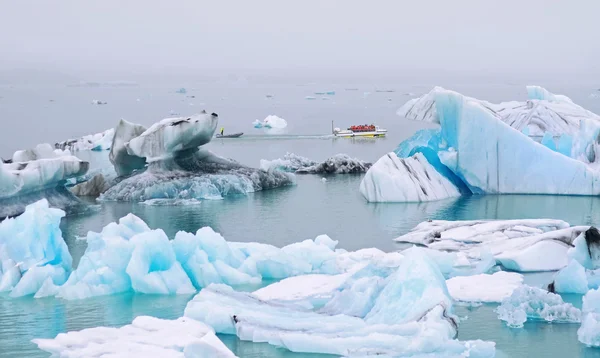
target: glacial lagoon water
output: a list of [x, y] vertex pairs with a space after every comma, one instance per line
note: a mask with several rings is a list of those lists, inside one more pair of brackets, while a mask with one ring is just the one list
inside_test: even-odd
[[[394, 112], [408, 97], [403, 93], [418, 92], [412, 86], [396, 86], [398, 92], [380, 94], [369, 88], [374, 93], [367, 97], [362, 92], [344, 92], [340, 84], [335, 96], [328, 100], [306, 101], [303, 96], [313, 93], [305, 87], [263, 88], [259, 90], [231, 89], [213, 92], [203, 87], [209, 98], [190, 106], [192, 99], [182, 100], [173, 93], [143, 97], [142, 93], [167, 93], [169, 88], [141, 88], [111, 89], [65, 88], [52, 92], [53, 102], [38, 88], [0, 88], [0, 118], [22, 118], [22, 126], [36, 126], [48, 119], [63, 118], [69, 125], [52, 129], [46, 138], [14, 139], [19, 133], [3, 132], [0, 136], [3, 154], [38, 142], [64, 139], [106, 129], [122, 117], [147, 124], [168, 115], [171, 109], [183, 113], [202, 108], [219, 113], [223, 125], [230, 131], [245, 131], [246, 135], [238, 140], [216, 140], [208, 145], [216, 153], [256, 167], [261, 159], [276, 159], [290, 151], [318, 161], [339, 152], [372, 162], [424, 125], [400, 120]], [[498, 196], [472, 196], [427, 203], [367, 204], [357, 191], [362, 175], [329, 175], [324, 183], [319, 175], [298, 176], [295, 186], [184, 206], [152, 206], [130, 203], [89, 203], [95, 208], [87, 213], [64, 218], [61, 227], [76, 265], [87, 246], [85, 242], [76, 238], [97, 230], [131, 212], [145, 220], [153, 228], [161, 228], [172, 238], [178, 230], [193, 231], [208, 225], [231, 241], [258, 241], [280, 246], [326, 234], [340, 242], [339, 247], [350, 250], [373, 246], [390, 252], [400, 248], [392, 239], [406, 232], [422, 221], [429, 219], [463, 220], [472, 219], [558, 218], [573, 224], [600, 224], [600, 197], [514, 195]], [[190, 296], [158, 296], [127, 293], [78, 301], [26, 298], [12, 299], [0, 294], [0, 357], [48, 357], [29, 341], [34, 338], [51, 338], [62, 332], [98, 326], [121, 326], [129, 323], [138, 315], [149, 315], [165, 318], [180, 317]], [[491, 340], [497, 342], [497, 357], [600, 357], [600, 350], [587, 348], [577, 341], [578, 324], [553, 324], [528, 322], [523, 329], [508, 329], [496, 316], [493, 304], [475, 308], [455, 307], [458, 315], [466, 319], [460, 323], [459, 338]], [[341, 126], [375, 120], [390, 131], [388, 138], [375, 140], [338, 140], [327, 137], [332, 118]], [[232, 336], [222, 336], [223, 341], [240, 357], [319, 357], [319, 355], [296, 354], [264, 344], [243, 342]], [[506, 85], [497, 87], [455, 88], [469, 94], [492, 100], [516, 99], [525, 87]], [[289, 120], [290, 128], [282, 133], [270, 133], [251, 128], [251, 121], [275, 113]], [[584, 98], [587, 89], [576, 88], [572, 91], [550, 87], [598, 113], [599, 106]], [[527, 274], [528, 283], [539, 286], [550, 282], [552, 273]], [[84, 153], [100, 164], [107, 153]], [[571, 295], [564, 298], [580, 308], [581, 296]], [[109, 101], [108, 105], [96, 106], [89, 103], [94, 98]], [[264, 99], [265, 93], [275, 93], [274, 99]], [[27, 101], [38, 101], [38, 106], [28, 106]], [[140, 107], [137, 97], [146, 102]]]

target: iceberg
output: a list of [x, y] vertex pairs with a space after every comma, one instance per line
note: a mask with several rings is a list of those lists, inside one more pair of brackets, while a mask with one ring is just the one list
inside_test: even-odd
[[345, 154], [337, 154], [320, 163], [292, 153], [286, 153], [286, 155], [282, 158], [269, 161], [269, 160], [260, 159], [260, 168], [264, 171], [280, 170], [288, 172], [294, 172], [297, 174], [338, 174], [363, 173], [367, 171], [371, 164], [349, 156]]
[[498, 314], [498, 318], [506, 322], [509, 327], [520, 328], [528, 319], [559, 323], [577, 323], [581, 322], [581, 311], [573, 306], [569, 303], [565, 303], [559, 295], [546, 291], [542, 289], [523, 285], [514, 290], [511, 296], [503, 299], [501, 305], [495, 310]]
[[365, 199], [370, 202], [416, 202], [437, 200], [460, 196], [458, 188], [445, 177], [437, 172], [424, 156], [420, 152], [409, 158], [399, 158], [393, 153], [388, 153], [379, 159], [367, 172], [360, 185], [360, 192]]
[[583, 316], [581, 327], [577, 330], [578, 339], [580, 342], [590, 347], [600, 347], [600, 308], [599, 304], [600, 300], [600, 290], [590, 290], [583, 298], [582, 310]]
[[[399, 145], [396, 154], [404, 159], [419, 152], [423, 153], [436, 170], [455, 184], [465, 194], [548, 194], [571, 195], [600, 195], [600, 173], [596, 167], [596, 153], [600, 146], [597, 141], [600, 130], [600, 116], [582, 108], [564, 96], [554, 95], [541, 88], [529, 86], [528, 90], [531, 99], [526, 102], [508, 102], [496, 105], [437, 87], [425, 96], [408, 101], [397, 113], [412, 120], [427, 121], [440, 124], [440, 129], [421, 131]], [[533, 137], [543, 137], [540, 144]]]
[[256, 128], [261, 128], [278, 129], [282, 129], [287, 127], [287, 122], [286, 120], [275, 115], [269, 115], [262, 121], [257, 120], [253, 122], [253, 126]]
[[395, 239], [395, 241], [423, 245], [431, 249], [447, 251], [461, 251], [470, 256], [476, 256], [484, 252], [490, 252], [494, 257], [497, 263], [508, 269], [521, 272], [542, 271], [554, 271], [565, 267], [569, 261], [567, 252], [578, 236], [590, 228], [586, 226], [571, 226], [562, 220], [546, 219], [519, 219], [517, 220], [486, 220], [454, 221], [434, 220], [421, 223], [408, 233]]
[[310, 309], [297, 302], [272, 301], [258, 298], [255, 294], [238, 292], [227, 286], [213, 284], [202, 290], [187, 305], [184, 316], [199, 320], [213, 327], [217, 333], [237, 335], [241, 340], [264, 342], [296, 352], [333, 354], [345, 356], [369, 356], [373, 355], [398, 356], [426, 355], [452, 357], [493, 357], [495, 353], [494, 343], [479, 341], [459, 341], [455, 339], [457, 331], [457, 319], [452, 312], [452, 300], [447, 291], [443, 277], [433, 262], [417, 249], [407, 255], [374, 296], [369, 310], [358, 316], [352, 316], [341, 313], [327, 313]]
[[10, 218], [0, 222], [0, 292], [10, 292], [10, 297], [18, 297], [36, 294], [45, 285], [63, 285], [71, 271], [72, 259], [61, 233], [60, 227], [60, 220], [66, 214], [62, 210], [49, 207], [48, 201], [44, 199], [27, 206], [24, 213], [15, 218]]
[[98, 151], [109, 150], [112, 144], [114, 135], [116, 130], [112, 128], [105, 131], [91, 135], [87, 135], [77, 139], [71, 139], [64, 141], [55, 143], [55, 149], [68, 150], [72, 152], [90, 150], [94, 151]]
[[523, 276], [517, 273], [500, 271], [493, 274], [482, 274], [471, 276], [454, 277], [447, 280], [446, 283], [450, 294], [454, 300], [465, 302], [483, 302], [487, 303], [494, 302], [501, 302], [512, 294], [515, 289], [522, 285], [523, 281]]
[[67, 180], [85, 175], [89, 167], [89, 163], [81, 160], [72, 155], [67, 151], [56, 150], [48, 144], [40, 144], [33, 149], [14, 152], [12, 160], [7, 163], [0, 163], [0, 218], [16, 216], [24, 211], [26, 206], [43, 198], [47, 198], [53, 206], [68, 210], [85, 205], [65, 188]]
[[98, 327], [58, 334], [54, 339], [35, 339], [31, 341], [40, 349], [49, 353], [54, 357], [88, 358], [99, 357], [125, 357], [133, 355], [147, 357], [182, 358], [230, 358], [235, 356], [216, 336], [213, 329], [207, 325], [189, 318], [184, 317], [174, 320], [168, 320], [145, 316], [137, 316], [131, 324], [119, 328], [111, 327]]
[[144, 201], [156, 199], [180, 200], [221, 199], [228, 195], [244, 195], [251, 192], [295, 184], [295, 178], [293, 174], [276, 171], [267, 172], [244, 166], [233, 160], [220, 157], [202, 147], [211, 140], [217, 124], [218, 115], [204, 112], [188, 117], [164, 119], [148, 128], [121, 120], [117, 126], [109, 158], [120, 178], [110, 181], [109, 187], [101, 191], [94, 188], [81, 188], [82, 192], [92, 192], [101, 194], [99, 199], [107, 201]]

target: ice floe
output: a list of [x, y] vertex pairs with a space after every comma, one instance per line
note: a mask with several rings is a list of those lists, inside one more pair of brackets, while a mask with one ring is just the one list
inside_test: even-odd
[[515, 289], [510, 297], [503, 299], [501, 305], [495, 310], [498, 314], [498, 318], [506, 322], [509, 327], [520, 328], [528, 320], [539, 320], [558, 323], [577, 323], [581, 322], [581, 311], [569, 303], [565, 303], [560, 296], [542, 289], [524, 285]]
[[[413, 250], [369, 298], [369, 308], [353, 316], [329, 310], [327, 304], [320, 310], [309, 309], [307, 305], [296, 302], [286, 302], [279, 296], [273, 302], [267, 299], [275, 296], [277, 289], [264, 289], [255, 294], [238, 292], [225, 285], [211, 285], [201, 291], [186, 307], [185, 315], [211, 325], [217, 333], [236, 334], [240, 339], [256, 342], [264, 342], [296, 352], [336, 354], [346, 356], [359, 356], [382, 355], [390, 356], [429, 355], [452, 357], [468, 356], [473, 357], [492, 357], [495, 353], [494, 343], [479, 341], [459, 341], [455, 339], [457, 331], [457, 319], [452, 312], [452, 302], [445, 285], [445, 281], [434, 263], [418, 250]], [[343, 291], [349, 291], [358, 287], [353, 285]], [[314, 287], [319, 286], [305, 281], [306, 285]], [[258, 298], [256, 294], [263, 295], [263, 299]]]
[[137, 316], [131, 324], [119, 328], [111, 327], [98, 327], [58, 334], [54, 339], [34, 339], [33, 343], [40, 349], [49, 353], [54, 357], [68, 358], [119, 357], [128, 357], [133, 355], [141, 357], [184, 358], [228, 358], [236, 356], [216, 337], [213, 329], [205, 324], [185, 317], [174, 320], [168, 320], [145, 316]]
[[458, 188], [446, 178], [437, 172], [422, 154], [418, 153], [411, 157], [405, 158], [399, 158], [393, 153], [388, 153], [379, 159], [367, 172], [360, 184], [360, 192], [367, 201], [372, 202], [416, 202], [438, 200], [461, 195]]
[[80, 201], [65, 188], [67, 180], [84, 175], [89, 167], [89, 163], [70, 155], [69, 151], [63, 151], [53, 148], [48, 144], [40, 144], [33, 149], [14, 152], [12, 160], [7, 163], [0, 163], [0, 218], [17, 215], [25, 211], [25, 206], [45, 197], [55, 206], [65, 209], [78, 206], [83, 206]]
[[472, 258], [487, 252], [492, 254], [497, 262], [506, 268], [515, 271], [525, 272], [532, 271], [552, 271], [560, 269], [566, 266], [568, 262], [567, 252], [578, 235], [586, 231], [590, 227], [584, 226], [571, 226], [562, 220], [546, 219], [520, 219], [518, 220], [486, 220], [454, 221], [434, 220], [421, 223], [408, 233], [395, 239], [395, 241], [412, 243], [426, 246], [432, 249], [441, 250], [462, 251]]
[[371, 164], [344, 154], [337, 154], [320, 163], [292, 153], [286, 153], [283, 158], [272, 160], [267, 160], [261, 159], [260, 163], [260, 167], [263, 171], [280, 170], [288, 172], [294, 172], [298, 174], [336, 174], [363, 173], [367, 171]]

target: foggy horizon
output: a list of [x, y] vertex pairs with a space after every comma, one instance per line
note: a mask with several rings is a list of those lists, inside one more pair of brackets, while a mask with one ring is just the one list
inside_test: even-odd
[[592, 81], [600, 80], [600, 47], [594, 29], [595, 16], [600, 12], [600, 2], [580, 0], [573, 3], [553, 3], [537, 0], [524, 3], [514, 0], [499, 2], [461, 1], [454, 3], [427, 1], [417, 3], [385, 1], [372, 4], [355, 1], [305, 1], [301, 3], [282, 3], [275, 1], [206, 3], [185, 0], [167, 4], [134, 0], [123, 3], [112, 0], [96, 3], [74, 1], [46, 2], [27, 0], [16, 2], [3, 1], [0, 13], [0, 31], [11, 36], [0, 37], [3, 55], [0, 59], [1, 72], [32, 70], [62, 74], [88, 80], [123, 77], [139, 78], [147, 76], [218, 76], [230, 73], [238, 75], [301, 75], [306, 74], [338, 76], [350, 75], [391, 77], [440, 76], [526, 77], [568, 78], [572, 76]]

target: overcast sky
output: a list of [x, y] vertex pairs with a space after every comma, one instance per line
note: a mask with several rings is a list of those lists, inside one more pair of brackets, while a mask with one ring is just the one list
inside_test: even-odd
[[424, 71], [508, 72], [519, 73], [534, 71], [542, 73], [600, 73], [600, 0], [520, 0], [352, 1], [309, 0], [297, 1], [274, 1], [112, 0], [93, 1], [71, 0], [0, 0], [0, 66], [4, 69], [18, 67], [58, 69], [64, 71], [155, 71], [167, 69], [203, 71], [217, 69], [327, 69], [360, 70], [378, 69]]

